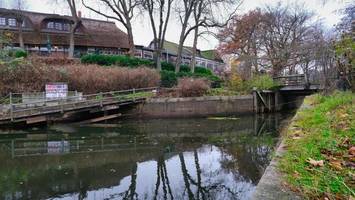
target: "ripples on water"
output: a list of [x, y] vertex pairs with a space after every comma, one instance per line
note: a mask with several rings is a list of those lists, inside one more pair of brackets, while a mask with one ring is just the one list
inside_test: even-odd
[[281, 119], [288, 118], [282, 115], [269, 115], [264, 117], [258, 116], [247, 116], [239, 118], [224, 119], [219, 118], [211, 119], [197, 119], [126, 121], [109, 124], [99, 124], [82, 126], [74, 125], [57, 125], [45, 128], [22, 131], [4, 131], [0, 136], [0, 198], [12, 200], [19, 199], [94, 199], [197, 199], [248, 199], [253, 191], [269, 162], [271, 153], [276, 143]]

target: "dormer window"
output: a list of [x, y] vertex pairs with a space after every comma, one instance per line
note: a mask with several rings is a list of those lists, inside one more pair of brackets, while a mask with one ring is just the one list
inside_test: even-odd
[[12, 18], [9, 18], [8, 21], [8, 25], [14, 27], [16, 27], [17, 24], [16, 19]]
[[55, 29], [58, 30], [63, 30], [63, 28], [62, 23], [55, 23]]
[[6, 26], [6, 18], [2, 17], [0, 17], [0, 26]]
[[6, 26], [6, 18], [2, 17], [0, 17], [0, 26]]
[[47, 27], [49, 29], [54, 29], [54, 22], [48, 22]]
[[52, 22], [48, 22], [46, 27], [47, 29], [51, 29], [61, 31], [69, 31], [69, 25], [68, 23], [60, 22], [56, 22], [50, 21]]
[[69, 31], [69, 24], [68, 23], [64, 23], [63, 26], [63, 30], [65, 31]]

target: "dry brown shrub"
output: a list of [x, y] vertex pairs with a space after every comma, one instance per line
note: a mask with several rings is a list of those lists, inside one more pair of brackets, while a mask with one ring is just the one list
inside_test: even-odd
[[206, 79], [198, 78], [182, 78], [178, 80], [177, 90], [178, 89], [180, 96], [185, 97], [197, 97], [205, 95], [210, 88], [210, 84]]
[[75, 90], [86, 93], [94, 93], [129, 89], [134, 88], [154, 87], [159, 85], [160, 79], [160, 75], [156, 70], [144, 67], [140, 68], [132, 69], [120, 67], [113, 67], [111, 68], [94, 65], [83, 65], [79, 64], [73, 65], [64, 65], [60, 66], [46, 65], [38, 61], [24, 62], [14, 67], [7, 64], [0, 65], [0, 92], [2, 95], [7, 94], [10, 92], [20, 92], [43, 91], [46, 83], [51, 82], [67, 82], [70, 90]]
[[64, 57], [47, 57], [35, 56], [31, 56], [30, 58], [33, 63], [41, 63], [47, 65], [67, 65], [80, 64], [80, 60], [78, 59], [72, 59]]

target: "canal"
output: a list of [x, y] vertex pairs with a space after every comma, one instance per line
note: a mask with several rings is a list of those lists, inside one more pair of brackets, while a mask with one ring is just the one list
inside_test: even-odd
[[0, 199], [12, 200], [23, 199], [54, 199], [67, 200], [86, 199], [90, 200], [109, 199], [212, 199], [216, 200], [235, 199], [248, 199], [254, 190], [265, 169], [268, 165], [275, 146], [278, 141], [280, 128], [292, 115], [274, 114], [272, 115], [255, 115], [232, 118], [167, 119], [161, 120], [157, 119], [137, 121], [129, 120], [104, 124], [78, 125], [55, 125], [42, 128], [35, 128], [24, 130], [2, 130], [0, 136]]

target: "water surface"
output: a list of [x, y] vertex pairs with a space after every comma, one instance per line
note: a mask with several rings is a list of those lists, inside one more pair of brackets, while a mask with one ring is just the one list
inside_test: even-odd
[[276, 144], [281, 120], [287, 118], [283, 114], [263, 116], [247, 116], [236, 118], [182, 119], [131, 121], [125, 121], [107, 124], [80, 125], [56, 125], [45, 128], [36, 128], [25, 130], [2, 131], [0, 135], [0, 199], [65, 199], [69, 200], [84, 199], [94, 200], [103, 199], [212, 199], [220, 200], [229, 199], [248, 199], [251, 195], [269, 162], [271, 153]]

